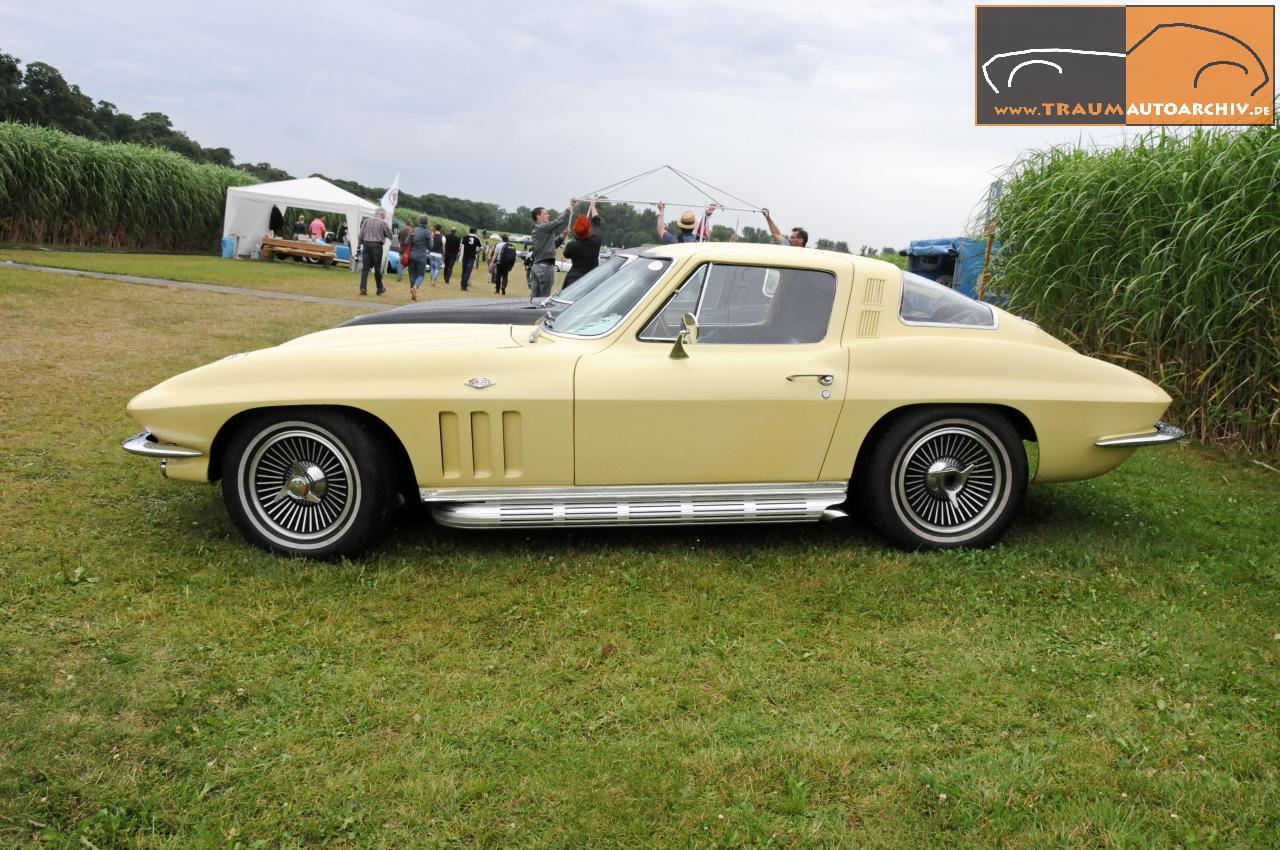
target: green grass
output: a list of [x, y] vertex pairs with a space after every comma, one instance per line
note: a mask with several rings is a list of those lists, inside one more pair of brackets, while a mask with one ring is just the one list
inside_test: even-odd
[[1018, 164], [996, 211], [1002, 248], [992, 265], [997, 285], [1008, 290], [1012, 309], [1042, 324], [1085, 353], [1098, 354], [1149, 376], [1174, 396], [1173, 416], [1200, 436], [1280, 456], [1280, 276], [1277, 272], [1276, 246], [1280, 241], [1280, 129], [1254, 126], [1246, 130], [1203, 130], [1183, 135], [1154, 129], [1117, 148], [1096, 150], [1067, 146], [1032, 153]]
[[[465, 223], [428, 213], [429, 225], [433, 227], [438, 224], [442, 227], [442, 232], [447, 235], [451, 227], [456, 229], [459, 237], [465, 237], [469, 231], [470, 225]], [[395, 213], [394, 218], [400, 221], [408, 221], [416, 226], [419, 216], [423, 214], [421, 210], [416, 210], [405, 207], [398, 207]]]
[[124, 455], [117, 445], [136, 428], [122, 408], [132, 394], [182, 369], [334, 323], [349, 310], [85, 280], [67, 288], [36, 272], [0, 270], [0, 692], [0, 845], [66, 848], [313, 847], [738, 847], [1027, 848], [1272, 847], [1280, 830], [1280, 476], [1255, 463], [1191, 446], [1140, 452], [1116, 473], [1090, 482], [1034, 488], [1006, 543], [990, 551], [916, 555], [886, 550], [875, 538], [822, 526], [492, 534], [438, 530], [407, 514], [384, 544], [361, 560], [326, 565], [274, 557], [245, 545], [227, 519], [216, 488], [162, 481], [154, 463]]
[[[227, 188], [259, 182], [252, 176], [233, 168], [195, 163], [174, 152], [155, 147], [97, 141], [50, 128], [0, 121], [0, 241], [158, 250], [197, 250], [218, 244]], [[460, 235], [467, 233], [467, 224], [432, 215], [430, 223], [458, 228]], [[293, 209], [290, 216], [306, 212], [308, 221], [316, 211]], [[338, 216], [326, 213], [331, 225], [337, 226]], [[404, 209], [402, 216], [418, 212]]]
[[53, 129], [0, 121], [0, 241], [25, 241], [171, 250], [196, 249], [215, 243], [223, 216], [227, 188], [258, 182], [245, 172], [221, 166], [195, 163], [174, 152], [142, 145], [99, 142]]
[[908, 258], [895, 253], [883, 253], [877, 254], [875, 258], [892, 264], [904, 270], [908, 267]]
[[[9, 248], [0, 250], [0, 260], [62, 268], [130, 275], [331, 297], [352, 298], [358, 294], [359, 276], [344, 267], [325, 268], [291, 261], [238, 259], [228, 260], [205, 255], [153, 254]], [[419, 297], [427, 299], [464, 297], [459, 287], [461, 262], [454, 269], [452, 284], [445, 287], [442, 277], [433, 288], [428, 278], [420, 288]], [[394, 273], [384, 278], [389, 291], [386, 303], [409, 303], [407, 272], [402, 282], [396, 283]], [[465, 295], [479, 297], [494, 294], [488, 283], [488, 271], [482, 268], [472, 273], [472, 286]], [[528, 288], [523, 265], [518, 262], [510, 275], [508, 295], [528, 295]]]

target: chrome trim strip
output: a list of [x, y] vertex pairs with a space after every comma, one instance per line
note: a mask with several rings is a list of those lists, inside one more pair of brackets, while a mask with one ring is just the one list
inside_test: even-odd
[[200, 457], [204, 452], [170, 443], [160, 443], [149, 431], [142, 431], [125, 441], [122, 445], [123, 450], [132, 454], [146, 457], [168, 459]]
[[791, 483], [701, 484], [671, 485], [542, 486], [493, 488], [463, 487], [445, 488], [420, 488], [422, 502], [439, 502], [505, 500], [543, 500], [550, 498], [577, 500], [591, 500], [601, 498], [666, 498], [687, 496], [757, 494], [784, 495], [837, 492], [844, 498], [848, 482]]
[[830, 518], [831, 508], [847, 499], [847, 482], [705, 485], [653, 485], [580, 487], [466, 488], [423, 488], [420, 492], [422, 501], [429, 504], [436, 521], [450, 527], [523, 528], [585, 526], [714, 524], [764, 522], [810, 522]]
[[1185, 437], [1185, 430], [1159, 420], [1155, 425], [1154, 433], [1149, 432], [1137, 434], [1103, 438], [1095, 442], [1095, 446], [1102, 447], [1137, 447], [1153, 445], [1161, 445], [1177, 441]]
[[[993, 331], [999, 329], [999, 316], [992, 310], [993, 324], [989, 325], [978, 325], [940, 322], [928, 322], [907, 320], [898, 313], [898, 318], [901, 324], [911, 327], [926, 327], [984, 331]], [[983, 302], [976, 302], [986, 306], [990, 306]]]

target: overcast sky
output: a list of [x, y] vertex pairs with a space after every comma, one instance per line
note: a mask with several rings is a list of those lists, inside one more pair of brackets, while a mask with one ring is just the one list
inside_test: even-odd
[[[0, 49], [25, 61], [48, 61], [93, 98], [108, 100], [130, 114], [160, 110], [202, 145], [229, 147], [239, 162], [268, 161], [299, 177], [318, 172], [382, 187], [400, 170], [406, 193], [436, 192], [505, 206], [553, 204], [667, 163], [772, 211], [783, 228], [803, 224], [812, 235], [878, 246], [959, 234], [994, 176], [1026, 149], [1079, 140], [1110, 144], [1123, 138], [1116, 129], [974, 127], [974, 5], [956, 0], [875, 2], [708, 0], [694, 3], [550, 2], [424, 3], [306, 1], [283, 13], [279, 3], [69, 2], [53, 13], [36, 3], [0, 0]], [[646, 200], [703, 201], [672, 177], [638, 183], [627, 196]], [[761, 226], [759, 216], [728, 213], [721, 223]]]

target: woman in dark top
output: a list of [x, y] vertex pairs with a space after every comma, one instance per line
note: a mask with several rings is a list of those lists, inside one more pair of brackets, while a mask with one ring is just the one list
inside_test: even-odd
[[562, 284], [561, 291], [565, 290], [578, 279], [598, 266], [602, 238], [593, 231], [595, 226], [599, 226], [601, 220], [596, 211], [595, 201], [592, 201], [588, 214], [578, 216], [573, 225], [574, 238], [564, 247], [564, 257], [571, 261], [571, 267]]
[[412, 300], [417, 301], [417, 291], [426, 275], [432, 239], [431, 232], [428, 228], [428, 217], [422, 214], [419, 218], [419, 225], [414, 229], [409, 237], [410, 258], [409, 263], [410, 293]]

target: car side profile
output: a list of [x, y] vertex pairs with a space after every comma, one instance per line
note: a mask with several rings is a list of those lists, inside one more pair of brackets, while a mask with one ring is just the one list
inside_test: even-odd
[[357, 325], [326, 330], [188, 371], [136, 396], [127, 406], [144, 430], [123, 445], [130, 452], [160, 459], [167, 478], [221, 483], [226, 508], [246, 539], [273, 551], [324, 558], [355, 554], [377, 538], [402, 495], [426, 503], [437, 523], [466, 529], [818, 521], [860, 512], [891, 542], [907, 548], [981, 547], [1001, 539], [1018, 511], [1029, 480], [1024, 440], [1038, 444], [1037, 482], [1069, 481], [1107, 472], [1141, 446], [1178, 440], [1182, 431], [1159, 422], [1171, 400], [1157, 385], [1123, 368], [1078, 354], [1029, 322], [875, 259], [789, 247], [704, 242], [649, 248], [540, 326], [432, 324]]

